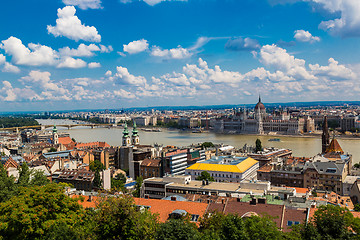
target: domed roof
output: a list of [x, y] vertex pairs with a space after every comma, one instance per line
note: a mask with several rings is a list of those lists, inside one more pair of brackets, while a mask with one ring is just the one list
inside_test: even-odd
[[261, 99], [259, 95], [259, 102], [256, 104], [255, 109], [256, 110], [260, 109], [261, 110], [265, 109], [265, 107], [263, 103], [262, 104]]

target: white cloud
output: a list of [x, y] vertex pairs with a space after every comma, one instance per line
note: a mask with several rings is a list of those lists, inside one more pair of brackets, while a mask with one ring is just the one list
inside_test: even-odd
[[68, 56], [85, 57], [89, 57], [94, 55], [94, 52], [99, 51], [100, 51], [100, 49], [97, 45], [93, 44], [86, 45], [82, 43], [77, 47], [79, 48], [75, 49], [71, 49], [68, 47], [60, 48], [59, 51], [60, 55], [64, 56]]
[[88, 65], [89, 68], [97, 68], [101, 67], [101, 64], [97, 62], [90, 62]]
[[57, 66], [57, 68], [82, 68], [87, 66], [87, 63], [81, 59], [77, 59], [70, 57], [65, 57]]
[[246, 38], [236, 37], [238, 38], [229, 39], [225, 46], [226, 49], [236, 51], [249, 50], [249, 51], [257, 49], [261, 48], [260, 47], [260, 45], [256, 39]]
[[147, 41], [148, 40], [142, 39], [141, 40], [133, 41], [126, 45], [124, 43], [123, 47], [123, 51], [128, 53], [130, 54], [134, 54], [142, 52], [148, 49], [149, 45]]
[[119, 66], [115, 69], [117, 69], [117, 71], [114, 76], [116, 78], [120, 80], [120, 83], [122, 83], [139, 86], [141, 85], [145, 85], [146, 83], [146, 79], [142, 76], [135, 76], [129, 73], [128, 69], [124, 67]]
[[43, 45], [30, 43], [27, 47], [23, 45], [21, 40], [15, 37], [10, 37], [6, 40], [2, 40], [2, 47], [6, 53], [12, 56], [12, 62], [19, 65], [37, 66], [44, 65], [54, 65], [58, 58], [57, 52], [51, 48]]
[[136, 98], [135, 94], [127, 91], [123, 89], [121, 89], [113, 91], [114, 95], [118, 96], [119, 97], [128, 99], [132, 99]]
[[2, 54], [0, 54], [0, 65], [4, 65], [2, 69], [2, 72], [9, 72], [16, 73], [20, 72], [20, 69], [17, 67], [7, 62], [6, 61], [6, 57]]
[[100, 52], [103, 53], [109, 53], [113, 51], [113, 47], [110, 45], [106, 47], [106, 46], [100, 44], [99, 47], [100, 45]]
[[66, 5], [78, 6], [79, 8], [84, 10], [89, 9], [100, 9], [102, 8], [101, 4], [101, 0], [63, 0], [63, 3]]
[[6, 63], [5, 61], [4, 66], [2, 70], [4, 72], [19, 73], [20, 71], [20, 69], [18, 67], [11, 64], [7, 62]]
[[62, 9], [58, 9], [58, 18], [55, 26], [48, 25], [47, 27], [48, 33], [52, 34], [56, 37], [63, 36], [76, 41], [82, 40], [86, 41], [97, 42], [101, 42], [101, 37], [98, 33], [97, 29], [92, 26], [86, 26], [82, 24], [79, 18], [75, 16], [76, 10], [74, 6], [67, 6]]
[[340, 64], [332, 58], [331, 57], [328, 61], [328, 66], [321, 66], [318, 64], [314, 64], [316, 65], [309, 64], [309, 68], [312, 70], [313, 74], [314, 74], [322, 76], [326, 76], [333, 80], [334, 79], [350, 79], [355, 80], [357, 76], [356, 75], [351, 69], [346, 67], [346, 66]]
[[170, 49], [166, 49], [162, 50], [161, 48], [157, 46], [153, 46], [151, 51], [151, 55], [153, 56], [160, 57], [168, 59], [183, 59], [192, 56], [192, 53], [187, 49], [180, 46], [179, 46], [176, 48]]
[[332, 13], [340, 12], [341, 16], [335, 19], [321, 22], [319, 26], [322, 29], [330, 31], [330, 33], [344, 37], [355, 37], [353, 36], [360, 37], [360, 19], [359, 15], [360, 9], [360, 1], [356, 0], [309, 0], [319, 4], [323, 6], [327, 10]]
[[287, 75], [293, 77], [297, 79], [314, 79], [315, 77], [306, 70], [305, 65], [305, 60], [296, 58], [292, 55], [288, 54], [286, 50], [277, 46], [273, 44], [274, 45], [266, 45], [262, 47], [259, 54], [260, 60], [265, 66], [269, 66], [275, 68], [275, 70], [279, 70], [283, 72]]
[[296, 30], [294, 33], [294, 37], [297, 41], [304, 42], [311, 42], [309, 43], [319, 42], [320, 40], [320, 38], [316, 36], [313, 36], [309, 31], [301, 30]]

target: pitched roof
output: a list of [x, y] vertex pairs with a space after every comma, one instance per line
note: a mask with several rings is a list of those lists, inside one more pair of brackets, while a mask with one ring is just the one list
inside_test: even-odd
[[334, 138], [333, 138], [330, 144], [326, 150], [326, 153], [333, 152], [337, 152], [342, 154], [344, 153], [340, 145], [336, 139]]
[[146, 159], [142, 161], [141, 166], [146, 167], [159, 167], [161, 162], [161, 159]]
[[59, 143], [65, 145], [73, 143], [73, 140], [69, 137], [59, 137], [58, 140]]
[[169, 214], [176, 210], [184, 210], [189, 214], [194, 215], [198, 215], [201, 217], [205, 214], [208, 204], [204, 203], [194, 202], [174, 201], [166, 200], [150, 199], [138, 198], [134, 198], [135, 204], [139, 206], [150, 206], [149, 210], [150, 212], [159, 214], [159, 220], [160, 222], [164, 222], [169, 218]]
[[106, 148], [111, 146], [108, 143], [104, 142], [91, 142], [87, 143], [76, 143], [76, 148], [92, 148], [97, 147]]

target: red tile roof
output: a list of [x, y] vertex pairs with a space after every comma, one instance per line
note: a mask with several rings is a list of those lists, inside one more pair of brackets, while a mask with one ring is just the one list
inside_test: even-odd
[[188, 214], [195, 215], [199, 215], [201, 218], [205, 213], [207, 209], [208, 205], [208, 204], [204, 203], [194, 202], [174, 201], [168, 200], [148, 199], [140, 198], [134, 198], [136, 206], [137, 205], [146, 206], [150, 206], [149, 210], [150, 212], [159, 214], [159, 220], [160, 222], [164, 222], [169, 218], [169, 214], [170, 214], [175, 210], [185, 210]]

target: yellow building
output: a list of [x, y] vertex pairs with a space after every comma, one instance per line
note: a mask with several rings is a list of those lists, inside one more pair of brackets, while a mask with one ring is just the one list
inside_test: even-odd
[[249, 157], [222, 156], [217, 156], [205, 161], [195, 163], [186, 169], [185, 172], [186, 175], [191, 175], [193, 181], [194, 180], [201, 175], [201, 172], [206, 171], [214, 178], [216, 182], [240, 182], [245, 179], [248, 180], [256, 180], [257, 172], [259, 166], [259, 162]]

